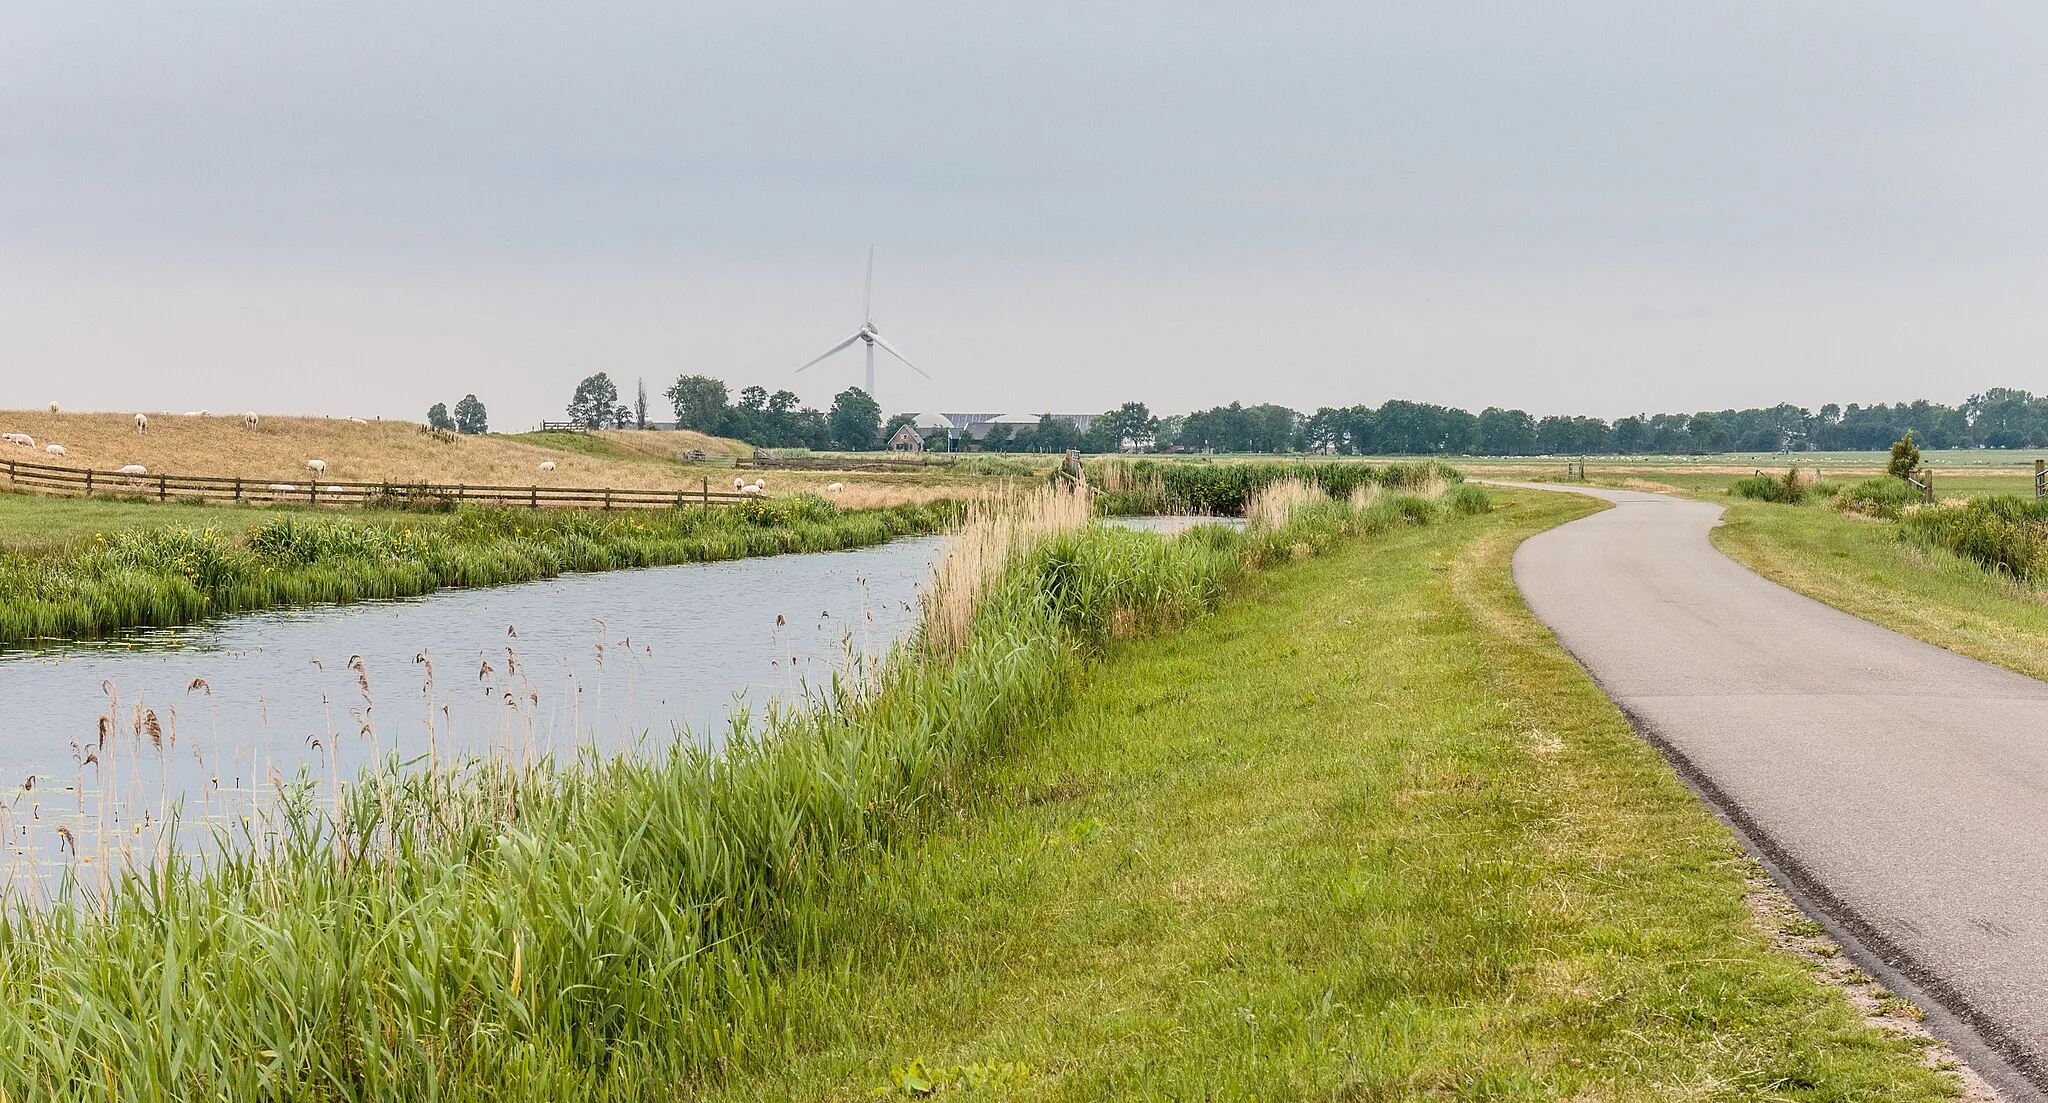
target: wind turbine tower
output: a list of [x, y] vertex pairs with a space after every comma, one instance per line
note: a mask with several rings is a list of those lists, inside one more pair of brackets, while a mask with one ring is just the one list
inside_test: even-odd
[[874, 250], [871, 245], [864, 296], [864, 321], [856, 332], [796, 370], [800, 373], [859, 342], [865, 343], [865, 392], [879, 403], [875, 389], [875, 348], [879, 347], [907, 367], [929, 380], [929, 375], [910, 361], [899, 351], [882, 338], [872, 318], [872, 282]]

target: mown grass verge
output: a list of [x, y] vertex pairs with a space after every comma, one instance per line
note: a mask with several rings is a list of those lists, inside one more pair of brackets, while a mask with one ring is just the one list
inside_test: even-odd
[[292, 605], [414, 596], [442, 588], [495, 585], [578, 572], [865, 546], [908, 534], [937, 532], [960, 517], [959, 506], [949, 502], [854, 511], [806, 495], [752, 501], [728, 509], [612, 512], [467, 507], [445, 515], [353, 517], [301, 511], [258, 513], [256, 522], [239, 528], [184, 525], [131, 528], [45, 554], [0, 553], [0, 644], [100, 636], [131, 628], [191, 623], [209, 616]]
[[1085, 499], [1043, 491], [1056, 505], [996, 543], [994, 558], [953, 557], [940, 571], [926, 615], [970, 603], [963, 635], [924, 635], [885, 664], [875, 685], [843, 688], [811, 711], [778, 715], [713, 755], [685, 743], [610, 760], [384, 768], [360, 776], [331, 813], [315, 802], [312, 782], [290, 787], [280, 820], [251, 825], [207, 865], [143, 854], [138, 875], [108, 874], [108, 860], [77, 864], [54, 906], [16, 909], [0, 925], [0, 1097], [47, 1099], [669, 1099], [781, 1061], [840, 1029], [835, 1012], [793, 983], [849, 953], [837, 909], [868, 870], [953, 818], [988, 763], [1056, 717], [1088, 661], [1105, 642], [1202, 617], [1255, 568], [1420, 524], [1434, 524], [1483, 505], [1385, 498], [1358, 509], [1301, 491], [1282, 523], [1176, 539], [1085, 525]]
[[1791, 508], [1743, 503], [1730, 506], [1711, 538], [1718, 549], [1763, 576], [1851, 614], [1924, 641], [2037, 678], [2048, 679], [2048, 603], [2033, 584], [1983, 568], [1978, 562], [1930, 543], [1903, 538], [1900, 524], [1818, 507]]
[[[1727, 504], [1723, 523], [1710, 537], [1722, 552], [1769, 579], [1849, 613], [1921, 640], [2034, 677], [2048, 679], [2048, 600], [2039, 586], [2048, 564], [2048, 506], [2010, 493], [1998, 480], [1938, 477], [1947, 497], [1936, 505], [1921, 505], [1922, 491], [1897, 477], [1878, 477], [1830, 490], [1822, 483], [1791, 506], [1740, 501]], [[1725, 478], [1692, 481], [1674, 488], [1721, 504], [1721, 489], [1741, 497], [1742, 479], [1731, 485]]]
[[1924, 1100], [1948, 1096], [1946, 1079], [1919, 1066], [1915, 1046], [1865, 1026], [1837, 995], [1769, 946], [1744, 900], [1752, 863], [1519, 603], [1508, 560], [1522, 537], [1598, 507], [1570, 496], [1525, 492], [1487, 519], [1397, 530], [1261, 576], [1196, 631], [1112, 645], [1049, 726], [1014, 740], [997, 766], [944, 810], [950, 826], [888, 853], [829, 895], [823, 944], [841, 948], [793, 974], [789, 995], [824, 1008], [818, 1036], [724, 1084], [717, 1099], [839, 1099], [977, 1084], [1012, 1099]]

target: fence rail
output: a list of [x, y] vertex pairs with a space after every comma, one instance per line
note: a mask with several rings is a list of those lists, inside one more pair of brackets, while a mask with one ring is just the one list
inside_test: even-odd
[[588, 508], [709, 508], [734, 505], [748, 496], [727, 490], [712, 490], [707, 478], [698, 487], [673, 490], [450, 484], [384, 481], [378, 482], [327, 481], [289, 483], [230, 477], [138, 473], [73, 468], [6, 460], [3, 467], [10, 486], [60, 494], [193, 500], [330, 505], [384, 503], [395, 505], [446, 501], [510, 506]]

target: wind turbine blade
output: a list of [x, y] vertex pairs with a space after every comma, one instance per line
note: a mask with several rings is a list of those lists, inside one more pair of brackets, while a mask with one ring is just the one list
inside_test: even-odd
[[814, 365], [849, 347], [861, 339], [861, 333], [857, 332], [796, 370], [798, 373]]
[[927, 379], [931, 378], [928, 374], [909, 361], [906, 357], [878, 335], [873, 335], [872, 340], [877, 345], [911, 369]]
[[872, 316], [871, 301], [874, 248], [871, 243], [870, 254], [868, 260], [866, 282], [864, 292], [864, 320], [871, 322]]

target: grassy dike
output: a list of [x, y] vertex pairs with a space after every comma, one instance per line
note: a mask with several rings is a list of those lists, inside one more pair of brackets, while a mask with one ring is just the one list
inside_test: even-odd
[[[466, 507], [443, 513], [359, 512], [89, 504], [85, 510], [59, 499], [0, 496], [0, 525], [25, 526], [37, 510], [72, 522], [69, 536], [33, 551], [0, 549], [0, 643], [103, 636], [131, 628], [192, 623], [214, 615], [304, 604], [416, 596], [444, 588], [498, 585], [560, 574], [867, 546], [903, 535], [938, 532], [961, 516], [958, 505], [950, 502], [845, 511], [820, 498], [800, 495], [750, 501], [717, 510], [601, 511]], [[79, 518], [140, 526], [95, 531], [90, 538], [75, 530]]]
[[1520, 604], [1508, 566], [1522, 538], [1599, 507], [1569, 495], [1497, 492], [1497, 512], [1433, 527], [1407, 527], [1257, 576], [1196, 630], [1111, 645], [1048, 727], [1014, 742], [979, 783], [944, 807], [948, 826], [878, 860], [832, 894], [822, 943], [841, 948], [792, 975], [787, 997], [819, 1007], [823, 1025], [788, 1054], [728, 1080], [716, 1099], [859, 1099], [876, 1089], [975, 1086], [1015, 1099], [1257, 1099], [1906, 1100], [1946, 1098], [1952, 1089], [1907, 1043], [1864, 1025], [1841, 998], [1768, 944], [1744, 900], [1751, 862]]

